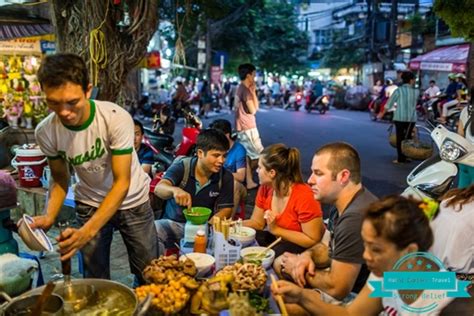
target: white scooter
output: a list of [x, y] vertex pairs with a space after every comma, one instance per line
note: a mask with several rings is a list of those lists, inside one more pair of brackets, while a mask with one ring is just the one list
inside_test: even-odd
[[456, 163], [474, 166], [474, 146], [468, 140], [456, 133], [450, 131], [442, 125], [438, 125], [431, 133], [432, 138], [439, 150], [439, 155], [430, 158], [424, 161], [412, 170], [407, 179], [408, 186], [401, 195], [406, 197], [411, 196], [417, 199], [429, 198], [438, 199], [451, 188], [458, 171]]

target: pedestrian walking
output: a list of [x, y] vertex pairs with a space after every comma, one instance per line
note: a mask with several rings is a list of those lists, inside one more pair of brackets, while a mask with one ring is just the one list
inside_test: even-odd
[[240, 142], [245, 148], [247, 152], [247, 171], [246, 179], [247, 189], [252, 189], [258, 186], [253, 179], [253, 173], [256, 168], [256, 163], [258, 160], [260, 154], [264, 149], [261, 141], [256, 122], [256, 113], [259, 108], [259, 102], [256, 93], [256, 85], [255, 81], [256, 69], [254, 65], [247, 63], [239, 66], [238, 71], [241, 82], [237, 89], [235, 99], [236, 97], [236, 124], [235, 124], [238, 134], [238, 138]]
[[387, 103], [386, 110], [389, 110], [396, 105], [393, 121], [396, 129], [397, 145], [397, 159], [392, 161], [395, 163], [405, 163], [409, 161], [402, 151], [401, 146], [403, 140], [407, 139], [411, 139], [412, 132], [416, 121], [416, 105], [419, 93], [414, 87], [415, 77], [413, 73], [408, 71], [406, 71], [401, 74], [403, 85], [394, 91]]

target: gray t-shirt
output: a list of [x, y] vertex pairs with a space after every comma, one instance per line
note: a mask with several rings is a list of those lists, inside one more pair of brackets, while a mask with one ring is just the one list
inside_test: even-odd
[[377, 197], [365, 188], [362, 188], [356, 195], [340, 217], [336, 208], [332, 208], [329, 220], [328, 229], [331, 233], [330, 248], [330, 258], [342, 262], [358, 264], [362, 264], [362, 266], [352, 291], [357, 293], [362, 289], [369, 274], [367, 267], [363, 258], [364, 247], [361, 232], [362, 223], [365, 209], [373, 202], [378, 201]]

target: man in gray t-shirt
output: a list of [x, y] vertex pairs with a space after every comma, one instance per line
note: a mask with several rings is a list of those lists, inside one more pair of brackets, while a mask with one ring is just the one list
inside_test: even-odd
[[364, 247], [361, 235], [361, 230], [363, 218], [363, 211], [373, 202], [378, 199], [369, 191], [363, 187], [356, 194], [341, 215], [335, 206], [331, 211], [328, 226], [328, 230], [331, 234], [329, 245], [329, 258], [336, 261], [362, 265], [351, 292], [359, 293], [365, 284], [366, 279], [369, 275], [369, 271], [363, 258]]
[[312, 161], [312, 173], [308, 181], [313, 191], [316, 200], [335, 206], [330, 216], [328, 228], [330, 235], [329, 247], [321, 242], [298, 256], [286, 253], [275, 261], [274, 267], [277, 272], [292, 278], [300, 286], [308, 285], [321, 291], [323, 300], [330, 302], [342, 301], [352, 292], [358, 292], [363, 286], [368, 276], [368, 271], [363, 258], [364, 247], [360, 232], [363, 218], [363, 212], [370, 204], [378, 199], [361, 184], [360, 161], [358, 153], [353, 147], [345, 143], [330, 143], [317, 150]]

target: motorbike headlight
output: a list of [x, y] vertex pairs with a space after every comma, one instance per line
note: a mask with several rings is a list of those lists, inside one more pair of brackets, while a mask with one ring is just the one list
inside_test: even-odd
[[449, 162], [453, 162], [463, 156], [467, 153], [465, 149], [453, 141], [449, 139], [448, 139], [442, 143], [440, 150], [440, 157], [444, 160]]

